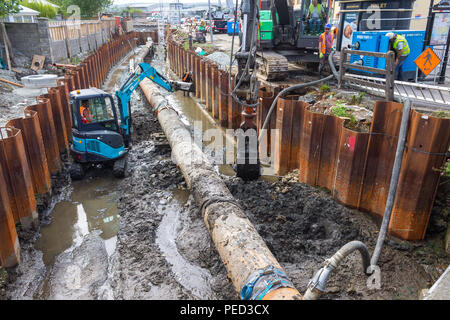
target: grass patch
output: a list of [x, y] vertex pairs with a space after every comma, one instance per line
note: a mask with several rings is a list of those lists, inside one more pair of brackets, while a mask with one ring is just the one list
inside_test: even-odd
[[324, 86], [323, 84], [320, 88], [320, 92], [322, 93], [326, 93], [330, 91], [330, 87], [329, 86], [324, 84]]
[[439, 111], [433, 112], [432, 115], [434, 117], [447, 119], [450, 118], [450, 113], [449, 111], [445, 111], [441, 110]]
[[358, 95], [353, 95], [349, 101], [349, 103], [353, 105], [357, 105], [361, 104], [363, 97], [364, 99], [365, 93], [366, 92], [362, 92]]
[[71, 57], [70, 59], [70, 63], [74, 65], [77, 65], [81, 63], [82, 62], [81, 58], [77, 57]]

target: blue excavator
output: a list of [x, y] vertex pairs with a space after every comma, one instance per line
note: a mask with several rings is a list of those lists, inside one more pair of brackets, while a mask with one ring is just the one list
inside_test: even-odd
[[70, 102], [73, 126], [72, 127], [73, 141], [70, 149], [73, 160], [70, 169], [71, 179], [78, 180], [83, 178], [88, 167], [97, 164], [112, 165], [114, 177], [121, 178], [125, 176], [128, 162], [127, 155], [132, 145], [132, 138], [131, 95], [143, 79], [148, 78], [171, 93], [178, 90], [189, 92], [194, 92], [193, 83], [173, 81], [167, 79], [154, 68], [146, 63], [139, 63], [140, 72], [132, 73], [115, 94], [117, 101], [117, 109], [112, 95], [100, 89], [93, 88], [71, 91], [70, 96]]

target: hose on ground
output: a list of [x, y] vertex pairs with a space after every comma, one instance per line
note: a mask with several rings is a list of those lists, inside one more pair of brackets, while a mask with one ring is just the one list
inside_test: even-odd
[[292, 86], [284, 89], [277, 95], [272, 104], [269, 110], [261, 130], [261, 132], [258, 138], [258, 142], [261, 142], [264, 134], [264, 130], [265, 130], [267, 126], [274, 109], [277, 104], [278, 99], [283, 96], [290, 92], [300, 89], [316, 85], [322, 82], [324, 82], [330, 80], [335, 76], [331, 75], [324, 78], [307, 83], [304, 83]]
[[347, 256], [356, 251], [359, 251], [362, 259], [363, 271], [367, 276], [367, 271], [370, 264], [370, 255], [368, 249], [365, 244], [359, 241], [353, 241], [346, 244], [329, 259], [325, 260], [324, 267], [318, 271], [308, 285], [308, 288], [303, 298], [305, 300], [317, 300], [322, 294], [326, 292], [326, 288], [328, 280], [331, 274], [341, 263]]
[[332, 51], [329, 56], [328, 59], [331, 71], [332, 71], [332, 75], [328, 76], [324, 78], [307, 83], [296, 85], [286, 88], [279, 93], [274, 100], [269, 110], [262, 127], [258, 138], [258, 142], [261, 143], [264, 132], [267, 126], [274, 109], [277, 104], [278, 99], [283, 96], [289, 92], [294, 91], [298, 89], [309, 87], [332, 79], [333, 77], [337, 80], [339, 79], [339, 75], [334, 64], [333, 58], [335, 51]]
[[406, 139], [411, 107], [411, 102], [408, 98], [404, 104], [398, 141], [392, 174], [388, 196], [385, 207], [382, 223], [376, 245], [371, 260], [371, 265], [372, 267], [376, 266], [387, 234], [390, 221], [395, 198], [401, 169], [402, 161]]

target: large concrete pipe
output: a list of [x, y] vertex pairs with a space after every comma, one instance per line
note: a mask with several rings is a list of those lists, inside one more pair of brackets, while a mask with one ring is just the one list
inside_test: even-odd
[[[180, 120], [176, 111], [170, 107], [157, 86], [146, 78], [140, 86], [153, 109], [170, 144], [175, 159], [196, 201], [197, 205], [201, 208], [204, 221], [207, 227], [236, 290], [242, 295], [242, 289], [251, 287], [255, 283], [255, 288], [263, 284], [262, 294], [258, 296], [265, 300], [280, 300], [301, 299], [302, 297], [286, 276], [284, 282], [276, 277], [270, 279], [266, 278], [269, 266], [283, 273], [281, 267], [243, 211], [239, 206], [225, 184], [200, 148], [194, 143], [189, 131]], [[270, 284], [279, 283], [290, 284], [273, 287], [270, 291]], [[253, 277], [253, 281], [249, 280]]]

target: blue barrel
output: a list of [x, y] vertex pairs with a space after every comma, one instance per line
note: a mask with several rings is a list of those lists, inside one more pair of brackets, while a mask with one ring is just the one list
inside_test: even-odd
[[229, 21], [231, 22], [227, 22], [227, 34], [232, 35], [234, 32], [234, 34], [238, 34], [239, 32], [239, 22], [236, 22], [235, 27], [233, 32], [233, 27], [234, 21]]

